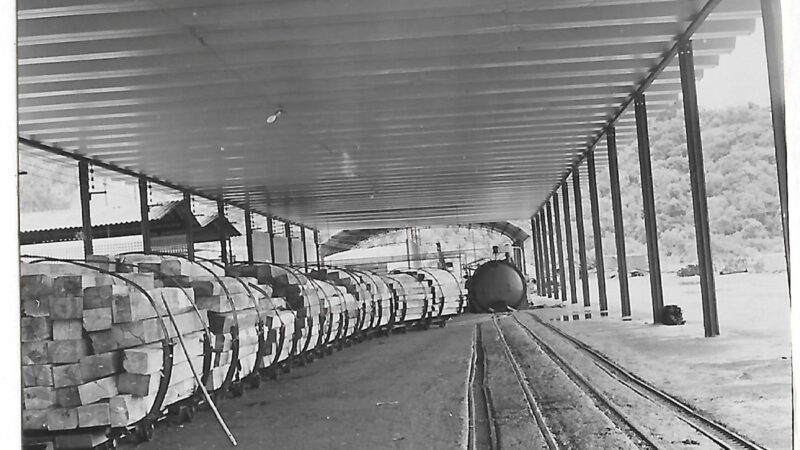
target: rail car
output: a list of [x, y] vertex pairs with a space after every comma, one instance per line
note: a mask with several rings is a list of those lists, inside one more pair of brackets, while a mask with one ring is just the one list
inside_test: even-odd
[[506, 311], [523, 309], [527, 307], [527, 284], [524, 276], [517, 267], [510, 263], [502, 260], [490, 260], [479, 266], [467, 281], [467, 287], [470, 306], [473, 312], [481, 313]]
[[[321, 267], [309, 272], [287, 265], [268, 263], [243, 263], [226, 267], [214, 261], [163, 254], [131, 252], [111, 259], [86, 261], [26, 256], [22, 268], [23, 327], [43, 317], [33, 306], [46, 297], [58, 315], [45, 318], [51, 332], [48, 336], [32, 336], [23, 343], [23, 375], [32, 365], [47, 364], [59, 379], [41, 386], [25, 377], [23, 423], [26, 448], [49, 442], [57, 448], [115, 448], [121, 439], [130, 436], [141, 442], [154, 438], [155, 424], [161, 420], [191, 421], [199, 407], [215, 408], [214, 404], [228, 396], [241, 396], [246, 388], [258, 388], [264, 375], [273, 378], [376, 334], [443, 323], [466, 308], [464, 290], [454, 275], [440, 269], [419, 269], [382, 275], [361, 270]], [[67, 320], [80, 322], [80, 335], [70, 341], [82, 348], [68, 358], [51, 360], [28, 349], [52, 338], [53, 322], [64, 320], [63, 311], [74, 298], [80, 298], [82, 315]], [[112, 362], [103, 377], [70, 378], [63, 374], [90, 357], [107, 358]], [[40, 361], [25, 360], [26, 355], [41, 357]], [[95, 397], [80, 394], [93, 390]], [[52, 397], [50, 402], [35, 396]]]

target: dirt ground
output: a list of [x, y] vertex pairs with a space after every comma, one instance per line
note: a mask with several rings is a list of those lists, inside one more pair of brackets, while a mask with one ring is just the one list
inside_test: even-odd
[[[265, 381], [258, 390], [247, 390], [242, 398], [226, 399], [220, 406], [221, 412], [239, 443], [240, 449], [450, 449], [464, 447], [466, 416], [466, 384], [475, 316], [464, 316], [453, 321], [444, 329], [435, 328], [365, 341], [306, 366], [297, 368], [277, 381]], [[202, 411], [188, 424], [176, 425], [160, 422], [154, 441], [135, 447], [141, 449], [230, 449], [230, 444], [210, 411]]]
[[[704, 339], [698, 277], [682, 278], [669, 274], [663, 274], [665, 304], [677, 304], [682, 307], [687, 323], [683, 326], [652, 326], [648, 277], [631, 279], [632, 322], [620, 322], [619, 293], [617, 280], [607, 280], [610, 317], [601, 319], [597, 313], [596, 278], [591, 274], [593, 312], [591, 320], [568, 321], [556, 320], [552, 322], [670, 393], [711, 414], [719, 420], [769, 448], [791, 449], [791, 428], [792, 424], [790, 339], [788, 291], [785, 274], [741, 274], [716, 277], [721, 336]], [[543, 317], [558, 319], [584, 308], [562, 308], [536, 310]]]

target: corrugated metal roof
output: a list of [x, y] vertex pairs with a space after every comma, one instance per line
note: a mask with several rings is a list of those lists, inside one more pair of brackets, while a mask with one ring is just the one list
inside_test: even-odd
[[[20, 214], [20, 232], [26, 232], [78, 228], [82, 226], [80, 209], [73, 210], [30, 212]], [[92, 226], [109, 226], [136, 223], [140, 222], [140, 212], [138, 204], [119, 204], [112, 208], [96, 208], [92, 210]], [[181, 199], [150, 206], [149, 217], [150, 222], [158, 221], [177, 208], [182, 203]]]
[[[417, 224], [473, 223], [529, 217], [577, 158], [617, 113], [704, 6], [705, 0], [453, 0], [249, 1], [176, 0], [172, 1], [20, 0], [18, 4], [19, 136], [113, 164], [241, 204], [321, 228], [401, 227], [410, 222]], [[695, 60], [699, 75], [734, 47], [736, 36], [751, 32], [760, 7], [758, 0], [723, 0], [694, 35]], [[674, 102], [680, 89], [677, 61], [671, 62], [647, 92], [651, 114]], [[616, 126], [619, 139], [631, 138], [634, 123], [624, 115]], [[271, 125], [266, 118], [280, 109], [284, 113]], [[606, 164], [602, 151], [597, 164]]]

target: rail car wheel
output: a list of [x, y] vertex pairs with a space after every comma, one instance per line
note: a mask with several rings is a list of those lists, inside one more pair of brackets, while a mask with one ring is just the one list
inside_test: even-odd
[[328, 355], [332, 355], [334, 352], [334, 347], [332, 346], [328, 346], [325, 350], [325, 351], [327, 354]]
[[257, 389], [260, 388], [262, 380], [261, 377], [260, 373], [257, 372], [250, 376], [249, 383], [249, 387], [253, 389]]
[[134, 433], [136, 439], [139, 443], [150, 442], [154, 438], [155, 432], [155, 427], [153, 422], [148, 421], [139, 424], [135, 426]]
[[196, 412], [196, 408], [195, 403], [191, 402], [181, 408], [180, 414], [180, 418], [183, 423], [187, 423], [192, 422], [195, 416]]
[[240, 382], [237, 383], [233, 384], [232, 383], [230, 390], [232, 396], [236, 398], [236, 397], [240, 397], [243, 395], [244, 391], [244, 383]]
[[443, 320], [439, 322], [438, 326], [441, 328], [445, 328], [446, 326], [447, 321], [445, 320]]
[[109, 436], [107, 441], [101, 445], [95, 448], [101, 449], [112, 450], [113, 450], [117, 449], [119, 444], [119, 438], [116, 436]]

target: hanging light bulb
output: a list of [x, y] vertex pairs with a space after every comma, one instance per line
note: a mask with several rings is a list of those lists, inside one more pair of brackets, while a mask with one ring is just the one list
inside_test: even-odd
[[278, 110], [274, 111], [276, 112], [269, 116], [268, 116], [266, 120], [267, 124], [272, 124], [276, 122], [279, 116], [280, 116], [284, 113], [283, 108], [279, 106]]

